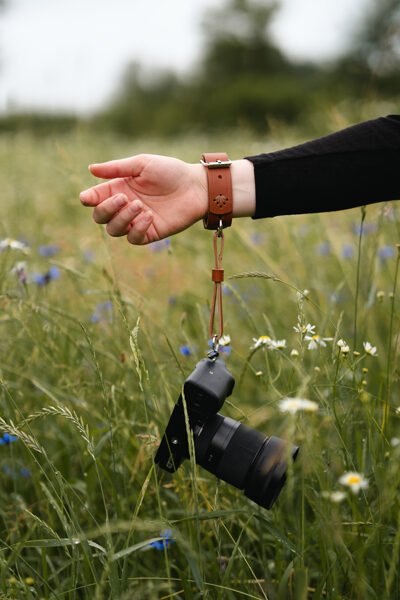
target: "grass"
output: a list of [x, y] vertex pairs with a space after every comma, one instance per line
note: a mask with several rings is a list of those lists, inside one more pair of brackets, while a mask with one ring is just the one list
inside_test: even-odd
[[[274, 508], [269, 512], [255, 505], [240, 492], [188, 461], [172, 476], [157, 470], [152, 459], [184, 380], [208, 348], [207, 325], [211, 295], [212, 236], [199, 225], [171, 239], [169, 245], [135, 249], [122, 240], [109, 239], [79, 203], [78, 192], [94, 182], [85, 168], [88, 163], [143, 151], [171, 154], [193, 162], [206, 147], [221, 147], [234, 158], [297, 141], [296, 133], [277, 128], [272, 139], [254, 142], [246, 135], [216, 140], [187, 138], [168, 143], [90, 136], [82, 129], [61, 137], [38, 139], [23, 133], [0, 137], [2, 176], [2, 217], [0, 236], [26, 240], [30, 253], [10, 248], [0, 254], [1, 431], [19, 438], [0, 447], [0, 598], [15, 599], [198, 599], [394, 599], [400, 597], [399, 564], [399, 388], [398, 353], [400, 324], [397, 287], [399, 227], [398, 204], [394, 203], [335, 213], [237, 222], [226, 234], [224, 265], [227, 278], [224, 297], [225, 331], [231, 335], [231, 353], [225, 360], [237, 383], [222, 412], [260, 431], [287, 439], [300, 446], [302, 451]], [[318, 411], [287, 414], [279, 411], [279, 401], [286, 396], [306, 398], [318, 403]], [[314, 351], [294, 328], [298, 322], [315, 324], [317, 333], [333, 339]], [[338, 481], [349, 470], [363, 474], [369, 485], [355, 494]], [[286, 347], [273, 351], [264, 346], [253, 350], [253, 339], [263, 335], [286, 340]], [[43, 286], [29, 280], [33, 273], [46, 274], [52, 266], [56, 277]], [[21, 284], [12, 268], [23, 260], [29, 281]], [[42, 245], [57, 245], [57, 254], [40, 256]], [[377, 347], [377, 356], [366, 355], [363, 345], [367, 340]], [[336, 344], [343, 338], [351, 349], [345, 355]], [[344, 491], [344, 500], [333, 503], [330, 493]], [[169, 528], [173, 543], [163, 543], [163, 532]], [[190, 348], [189, 355], [180, 354], [181, 345]]]

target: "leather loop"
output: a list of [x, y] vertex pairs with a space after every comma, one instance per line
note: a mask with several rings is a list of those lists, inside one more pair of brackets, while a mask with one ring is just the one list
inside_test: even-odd
[[221, 228], [230, 227], [232, 220], [232, 182], [230, 170], [231, 162], [226, 153], [207, 153], [202, 155], [201, 163], [207, 168], [208, 186], [208, 211], [203, 220], [204, 228], [214, 230]]

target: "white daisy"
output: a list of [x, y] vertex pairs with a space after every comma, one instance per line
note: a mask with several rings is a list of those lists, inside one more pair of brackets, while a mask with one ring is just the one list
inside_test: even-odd
[[376, 352], [376, 347], [373, 347], [371, 343], [367, 341], [368, 342], [363, 342], [363, 345], [365, 353], [370, 355], [373, 356], [378, 356]]
[[13, 249], [21, 250], [25, 252], [29, 251], [28, 245], [24, 243], [19, 241], [12, 238], [6, 238], [0, 241], [0, 251], [3, 251], [8, 248]]
[[286, 340], [284, 339], [280, 340], [271, 340], [271, 349], [281, 349], [286, 348]]
[[301, 411], [314, 412], [318, 410], [318, 404], [315, 402], [308, 399], [298, 398], [287, 398], [282, 399], [279, 403], [279, 407], [282, 412], [286, 412], [291, 414], [295, 414], [296, 412]]
[[393, 447], [397, 447], [400, 443], [400, 439], [397, 437], [393, 437], [390, 442], [391, 446]]
[[297, 349], [292, 349], [290, 355], [293, 358], [295, 358], [299, 356], [299, 351], [298, 353]]
[[321, 492], [322, 497], [329, 499], [330, 501], [334, 503], [338, 503], [342, 501], [346, 498], [346, 496], [345, 492], [341, 491], [330, 491], [332, 492], [326, 491]]
[[251, 348], [252, 349], [256, 349], [260, 347], [261, 346], [266, 345], [270, 348], [271, 344], [272, 341], [269, 335], [263, 335], [258, 338], [253, 338], [254, 344]]
[[312, 334], [312, 336], [315, 332], [314, 331], [316, 326], [309, 323], [307, 325], [303, 325], [299, 322], [296, 324], [298, 325], [293, 327], [296, 332], [303, 334]]
[[314, 334], [313, 336], [305, 335], [304, 338], [307, 341], [309, 341], [308, 348], [310, 350], [316, 349], [319, 345], [320, 346], [326, 347], [326, 341], [332, 341], [333, 338], [323, 337], [322, 337], [318, 334]]
[[226, 346], [230, 344], [231, 343], [231, 339], [229, 335], [227, 335], [229, 334], [221, 336], [221, 337], [218, 342], [220, 346]]
[[350, 488], [353, 493], [358, 493], [360, 489], [364, 489], [368, 487], [368, 480], [361, 473], [355, 472], [346, 472], [339, 478], [339, 483], [346, 486]]

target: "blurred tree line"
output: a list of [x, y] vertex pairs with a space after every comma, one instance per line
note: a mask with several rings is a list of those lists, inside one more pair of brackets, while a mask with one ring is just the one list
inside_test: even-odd
[[[278, 120], [288, 123], [308, 120], [317, 111], [336, 104], [344, 99], [389, 99], [399, 101], [400, 65], [400, 0], [381, 0], [371, 6], [352, 44], [343, 55], [325, 65], [316, 62], [293, 62], [273, 43], [269, 28], [273, 16], [280, 3], [274, 0], [227, 0], [204, 19], [205, 50], [190, 76], [181, 77], [172, 71], [163, 71], [150, 75], [137, 64], [130, 64], [126, 71], [121, 86], [110, 105], [90, 121], [92, 125], [131, 135], [173, 135], [190, 131], [244, 127], [254, 130], [267, 130], [270, 122]], [[43, 128], [42, 116], [24, 115], [25, 126]], [[60, 128], [68, 128], [68, 119], [59, 121]], [[58, 122], [53, 118], [49, 126], [56, 127]]]

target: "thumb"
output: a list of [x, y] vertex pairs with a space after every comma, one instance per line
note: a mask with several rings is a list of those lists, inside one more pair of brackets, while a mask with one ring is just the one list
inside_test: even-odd
[[127, 158], [110, 161], [102, 163], [98, 163], [89, 165], [89, 170], [94, 176], [106, 179], [125, 177], [131, 176], [135, 177], [139, 175], [143, 169], [146, 162], [146, 159], [144, 155], [138, 155]]

